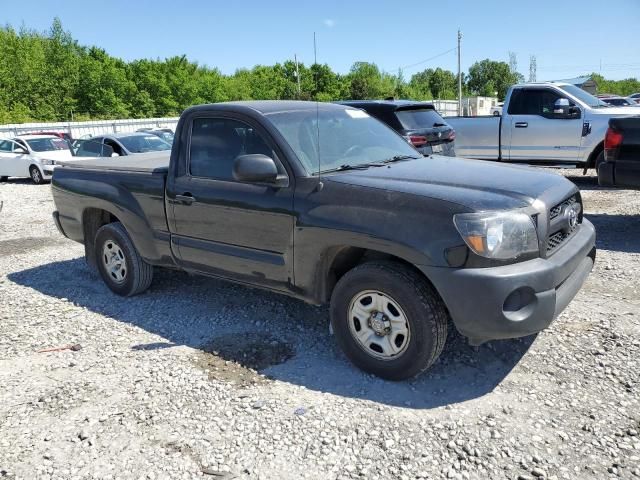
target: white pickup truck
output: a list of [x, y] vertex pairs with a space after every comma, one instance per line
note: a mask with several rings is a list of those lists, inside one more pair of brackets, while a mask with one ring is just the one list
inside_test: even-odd
[[626, 107], [612, 107], [575, 85], [559, 82], [516, 84], [507, 93], [501, 116], [471, 117], [447, 117], [447, 122], [456, 130], [456, 154], [462, 157], [509, 162], [552, 165], [572, 165], [586, 169], [596, 167], [604, 160], [604, 139], [609, 119], [613, 117], [637, 115], [637, 109]]

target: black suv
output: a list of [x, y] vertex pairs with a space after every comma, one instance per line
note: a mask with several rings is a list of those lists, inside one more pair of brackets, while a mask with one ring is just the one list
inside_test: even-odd
[[337, 103], [361, 109], [383, 122], [405, 137], [424, 155], [439, 154], [449, 156], [455, 156], [454, 148], [455, 130], [442, 118], [431, 104], [407, 100], [350, 100]]

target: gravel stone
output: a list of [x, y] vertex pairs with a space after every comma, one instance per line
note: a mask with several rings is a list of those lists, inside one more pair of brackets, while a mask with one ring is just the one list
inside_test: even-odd
[[[586, 216], [597, 226], [599, 252], [594, 270], [577, 297], [550, 327], [536, 336], [470, 347], [453, 329], [442, 357], [425, 375], [407, 382], [386, 382], [355, 369], [338, 349], [328, 329], [328, 311], [276, 294], [173, 271], [156, 271], [151, 290], [133, 298], [114, 296], [83, 262], [83, 247], [62, 237], [53, 225], [51, 188], [19, 180], [0, 183], [0, 325], [0, 477], [16, 479], [82, 479], [86, 478], [159, 479], [228, 478], [248, 479], [507, 479], [640, 478], [640, 437], [640, 195], [633, 191], [598, 188], [594, 175], [583, 177], [575, 170], [548, 170], [574, 180], [582, 190]], [[80, 344], [82, 349], [37, 352]]]

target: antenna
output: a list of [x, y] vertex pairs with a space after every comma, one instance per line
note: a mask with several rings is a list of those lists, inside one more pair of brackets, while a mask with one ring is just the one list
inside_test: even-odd
[[[313, 40], [314, 48], [314, 75], [316, 98], [316, 118], [317, 140], [316, 147], [317, 151], [318, 171], [318, 176], [319, 180], [320, 180], [321, 163], [320, 150], [320, 140], [319, 117], [319, 113], [318, 90], [318, 74], [317, 55], [316, 34], [315, 30], [313, 35], [314, 41]], [[322, 182], [319, 181], [318, 187], [319, 191], [323, 186]]]

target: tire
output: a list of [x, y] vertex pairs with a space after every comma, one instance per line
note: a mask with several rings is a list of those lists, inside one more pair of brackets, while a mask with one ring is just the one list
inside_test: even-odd
[[148, 289], [152, 282], [153, 274], [153, 267], [142, 259], [132, 242], [124, 226], [119, 221], [102, 226], [96, 233], [95, 242], [96, 265], [103, 280], [114, 293], [123, 296], [132, 296], [140, 293]]
[[0, 182], [7, 182], [9, 177], [7, 176], [0, 176]]
[[40, 170], [34, 165], [32, 165], [29, 169], [29, 171], [30, 177], [34, 184], [39, 185], [44, 183], [43, 175], [42, 174]]
[[594, 162], [594, 167], [596, 171], [596, 175], [597, 174], [599, 167], [605, 160], [604, 157], [604, 150], [599, 153]]
[[[449, 315], [441, 299], [424, 277], [399, 263], [389, 262], [372, 262], [360, 265], [348, 272], [339, 280], [332, 294], [330, 310], [332, 327], [338, 344], [353, 363], [363, 370], [389, 380], [402, 380], [418, 375], [430, 367], [440, 355], [445, 345], [449, 321]], [[367, 309], [366, 315], [370, 315], [365, 324], [359, 319], [364, 317], [358, 307]], [[381, 317], [376, 305], [387, 312]], [[368, 338], [364, 342], [358, 339], [358, 334]], [[385, 334], [379, 330], [381, 326], [385, 326]], [[367, 296], [371, 297], [372, 303], [368, 303]]]

